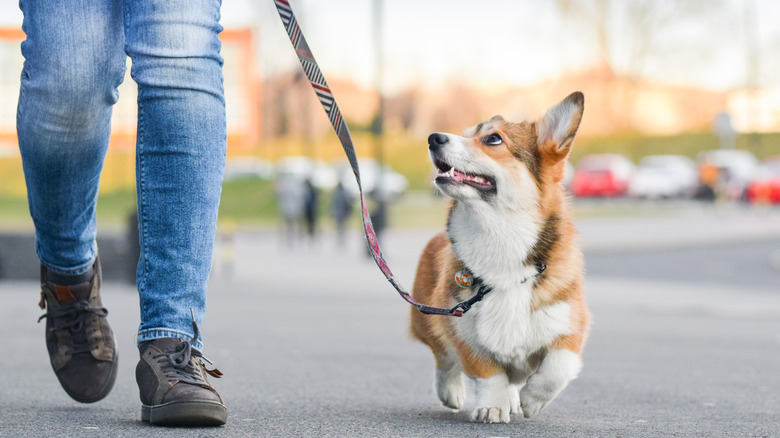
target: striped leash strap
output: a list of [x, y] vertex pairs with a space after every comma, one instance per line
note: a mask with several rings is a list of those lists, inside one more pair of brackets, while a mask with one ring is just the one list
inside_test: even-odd
[[433, 307], [418, 303], [397, 281], [382, 255], [381, 249], [370, 217], [367, 209], [364, 195], [355, 151], [350, 133], [333, 96], [320, 70], [302, 33], [288, 0], [274, 0], [279, 14], [305, 73], [326, 113], [337, 135], [348, 158], [359, 188], [363, 226], [371, 254], [377, 265], [391, 285], [395, 288], [402, 298], [425, 314], [455, 316], [461, 316], [468, 307], [464, 307], [465, 303], [459, 303], [450, 309]]

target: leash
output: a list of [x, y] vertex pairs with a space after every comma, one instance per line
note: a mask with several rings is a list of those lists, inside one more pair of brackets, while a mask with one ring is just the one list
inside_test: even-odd
[[[417, 308], [423, 314], [461, 317], [474, 303], [482, 299], [492, 289], [480, 287], [477, 295], [469, 300], [457, 304], [449, 309], [429, 306], [419, 303], [398, 283], [384, 258], [369, 214], [366, 205], [354, 145], [348, 128], [343, 118], [333, 95], [305, 39], [294, 14], [292, 8], [287, 0], [274, 0], [278, 12], [303, 69], [313, 89], [325, 111], [337, 135], [351, 166], [359, 188], [363, 226], [365, 234], [372, 257], [388, 281], [405, 301]], [[545, 269], [537, 269], [537, 276]]]

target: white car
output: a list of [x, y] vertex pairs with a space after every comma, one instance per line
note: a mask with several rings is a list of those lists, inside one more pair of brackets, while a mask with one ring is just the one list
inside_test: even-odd
[[691, 159], [681, 155], [652, 155], [644, 158], [640, 161], [636, 171], [632, 177], [629, 186], [629, 195], [635, 197], [655, 199], [659, 198], [686, 197], [692, 196], [698, 184], [698, 177], [695, 163]]

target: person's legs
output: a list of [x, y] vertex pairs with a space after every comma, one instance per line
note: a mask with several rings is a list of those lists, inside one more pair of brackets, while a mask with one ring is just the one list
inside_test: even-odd
[[154, 424], [177, 425], [218, 425], [226, 423], [227, 414], [222, 399], [205, 379], [198, 328], [204, 315], [208, 278], [211, 265], [226, 149], [226, 122], [219, 38], [219, 0], [140, 0], [126, 3], [126, 52], [133, 60], [131, 74], [138, 85], [137, 187], [141, 252], [137, 274], [141, 311], [141, 322], [137, 338], [141, 354], [136, 373], [142, 404], [142, 419]]
[[193, 335], [191, 309], [199, 325], [204, 315], [207, 283], [211, 265], [217, 215], [226, 150], [226, 122], [220, 51], [219, 0], [172, 0], [168, 1], [135, 1], [126, 3], [126, 50], [132, 61], [131, 75], [138, 85], [137, 183], [141, 252], [137, 275], [141, 309], [141, 321], [137, 342], [169, 337], [189, 338]]
[[87, 2], [22, 0], [20, 4], [24, 13], [23, 29], [28, 37], [22, 44], [22, 52], [25, 58], [17, 117], [17, 129], [27, 188], [30, 211], [36, 228], [37, 252], [42, 263], [51, 271], [60, 274], [81, 274], [91, 267], [96, 256], [95, 240], [96, 232], [95, 208], [99, 178], [108, 146], [112, 105], [118, 100], [117, 86], [122, 82], [125, 66], [124, 41], [121, 3], [112, 1], [91, 1]]
[[17, 131], [27, 187], [30, 212], [35, 225], [37, 253], [41, 261], [42, 308], [46, 307], [46, 342], [52, 367], [62, 386], [71, 397], [80, 402], [95, 402], [109, 394], [115, 379], [117, 361], [113, 335], [100, 299], [100, 266], [97, 260], [95, 207], [99, 178], [108, 144], [111, 109], [118, 96], [116, 89], [124, 75], [122, 4], [111, 1], [61, 2], [22, 0], [20, 5], [24, 14], [23, 29], [27, 36], [21, 47], [25, 58], [17, 117]]

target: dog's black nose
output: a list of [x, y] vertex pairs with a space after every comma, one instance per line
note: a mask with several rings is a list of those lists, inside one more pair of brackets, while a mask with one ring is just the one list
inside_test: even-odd
[[429, 149], [431, 150], [435, 150], [448, 142], [448, 138], [446, 135], [439, 133], [433, 133], [428, 137]]

